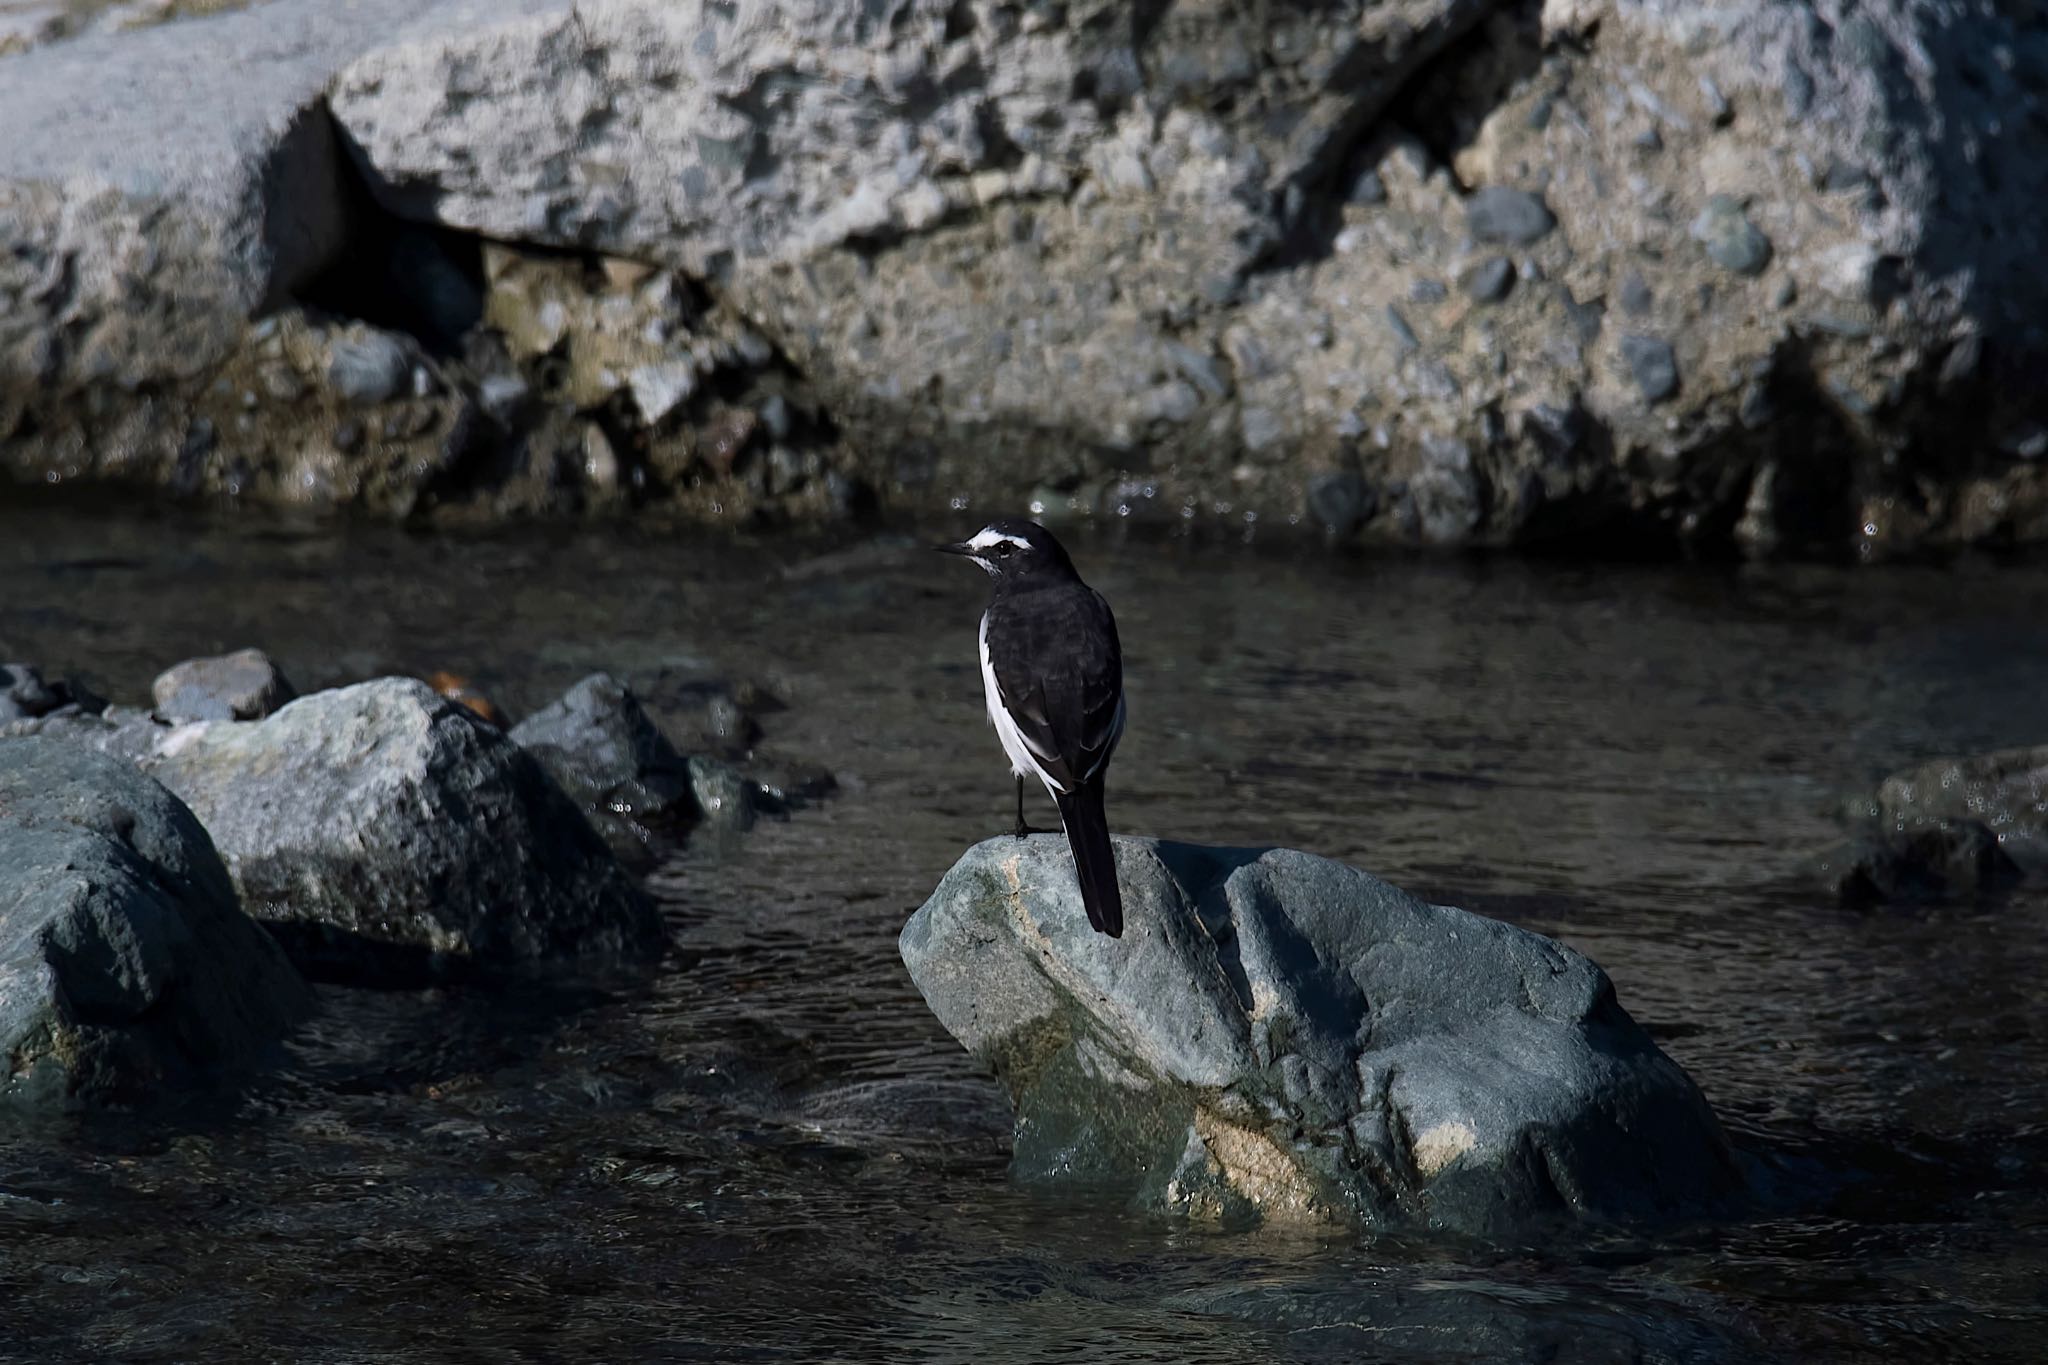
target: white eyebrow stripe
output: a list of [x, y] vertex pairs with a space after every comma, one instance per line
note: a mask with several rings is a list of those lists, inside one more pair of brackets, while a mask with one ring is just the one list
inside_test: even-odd
[[987, 550], [1000, 543], [1007, 543], [1015, 549], [1021, 550], [1027, 548], [1025, 541], [1017, 536], [999, 532], [991, 528], [985, 528], [966, 543], [975, 550]]

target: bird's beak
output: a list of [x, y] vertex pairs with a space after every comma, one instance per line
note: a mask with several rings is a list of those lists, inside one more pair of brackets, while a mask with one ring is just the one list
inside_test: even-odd
[[935, 552], [971, 557], [976, 553], [974, 547], [966, 541], [936, 545], [931, 547]]

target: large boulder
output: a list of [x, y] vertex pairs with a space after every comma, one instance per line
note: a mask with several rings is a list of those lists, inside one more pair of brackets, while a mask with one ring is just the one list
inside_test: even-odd
[[[0, 92], [0, 328], [0, 398], [27, 382], [70, 396], [101, 381], [162, 385], [204, 373], [236, 347], [249, 318], [285, 299], [329, 264], [348, 233], [348, 185], [320, 95], [335, 66], [420, 9], [418, 0], [310, 0], [293, 4], [263, 4], [198, 21], [81, 38], [9, 60]], [[234, 72], [233, 79], [194, 79], [199, 72]]]
[[1085, 3], [1024, 9], [992, 0], [776, 1], [737, 7], [704, 0], [525, 0], [511, 11], [431, 13], [338, 78], [332, 103], [388, 208], [500, 238], [619, 253], [682, 270], [757, 322], [795, 363], [832, 419], [858, 438], [865, 477], [899, 497], [935, 506], [962, 495], [1139, 516], [1310, 514], [1318, 476], [1359, 471], [1379, 495], [1342, 529], [1443, 543], [1536, 538], [1597, 525], [1669, 539], [1868, 547], [2048, 534], [2048, 430], [2029, 376], [2045, 356], [2041, 223], [2027, 195], [2048, 161], [2041, 120], [2019, 115], [2048, 74], [2048, 45], [2011, 16], [1898, 0], [1833, 24], [1807, 5], [1747, 0], [1706, 11], [1674, 0], [1554, 0], [1538, 9], [1462, 0], [1286, 7]]
[[219, 847], [244, 902], [310, 974], [377, 980], [575, 959], [598, 962], [651, 958], [664, 944], [660, 921], [647, 898], [533, 756], [473, 713], [415, 680], [389, 678], [303, 696], [262, 722], [201, 722], [160, 731], [141, 760], [143, 767], [189, 805]]
[[988, 840], [965, 854], [900, 934], [903, 961], [939, 1020], [1007, 1086], [1017, 1111], [1013, 1171], [1028, 1180], [1093, 1183], [1147, 1207], [1204, 1216], [1247, 1216], [1500, 1232], [1554, 1217], [1648, 1222], [1729, 1207], [1745, 1189], [1725, 1138], [1695, 1085], [1624, 1012], [1601, 968], [1552, 940], [1453, 908], [1429, 905], [1363, 872], [1298, 851], [1225, 849], [1134, 839], [1116, 840], [1128, 929], [1115, 941], [1089, 929], [1062, 837]]
[[308, 992], [274, 941], [238, 907], [230, 880], [204, 829], [180, 801], [128, 763], [57, 739], [30, 737], [0, 740], [0, 1105], [36, 1108], [141, 1103], [222, 1079], [262, 1062], [311, 1006]]
[[10, 59], [0, 106], [0, 469], [34, 482], [102, 477], [265, 500], [487, 517], [655, 503], [710, 520], [847, 517], [866, 507], [1035, 506], [1044, 514], [1318, 525], [1330, 534], [1452, 545], [1606, 535], [1639, 546], [1895, 552], [1932, 544], [2048, 539], [2044, 230], [2030, 191], [2048, 163], [2048, 41], [2020, 15], [1943, 0], [1891, 0], [1845, 13], [1803, 2], [1340, 0], [1311, 5], [985, 0], [300, 0], [42, 46]]

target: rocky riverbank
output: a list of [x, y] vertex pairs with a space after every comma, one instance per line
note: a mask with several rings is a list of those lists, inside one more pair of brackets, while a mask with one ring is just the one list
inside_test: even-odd
[[0, 364], [0, 467], [25, 483], [113, 482], [179, 494], [465, 520], [622, 512], [757, 524], [969, 505], [1154, 521], [1301, 526], [1327, 535], [1447, 545], [1538, 542], [1886, 553], [2048, 538], [2043, 241], [2031, 189], [2048, 169], [2048, 43], [2015, 19], [1907, 0], [1855, 10], [1749, 1], [1711, 11], [1653, 0], [1333, 4], [1281, 12], [1091, 2], [1053, 7], [904, 0], [878, 5], [298, 0], [194, 16], [183, 6], [0, 34]]

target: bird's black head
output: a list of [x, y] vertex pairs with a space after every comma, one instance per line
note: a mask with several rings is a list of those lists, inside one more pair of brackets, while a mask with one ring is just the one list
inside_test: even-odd
[[1015, 581], [1040, 577], [1072, 577], [1076, 571], [1062, 546], [1043, 526], [1020, 518], [1004, 518], [993, 521], [966, 541], [933, 547], [940, 551], [970, 558], [998, 581]]

